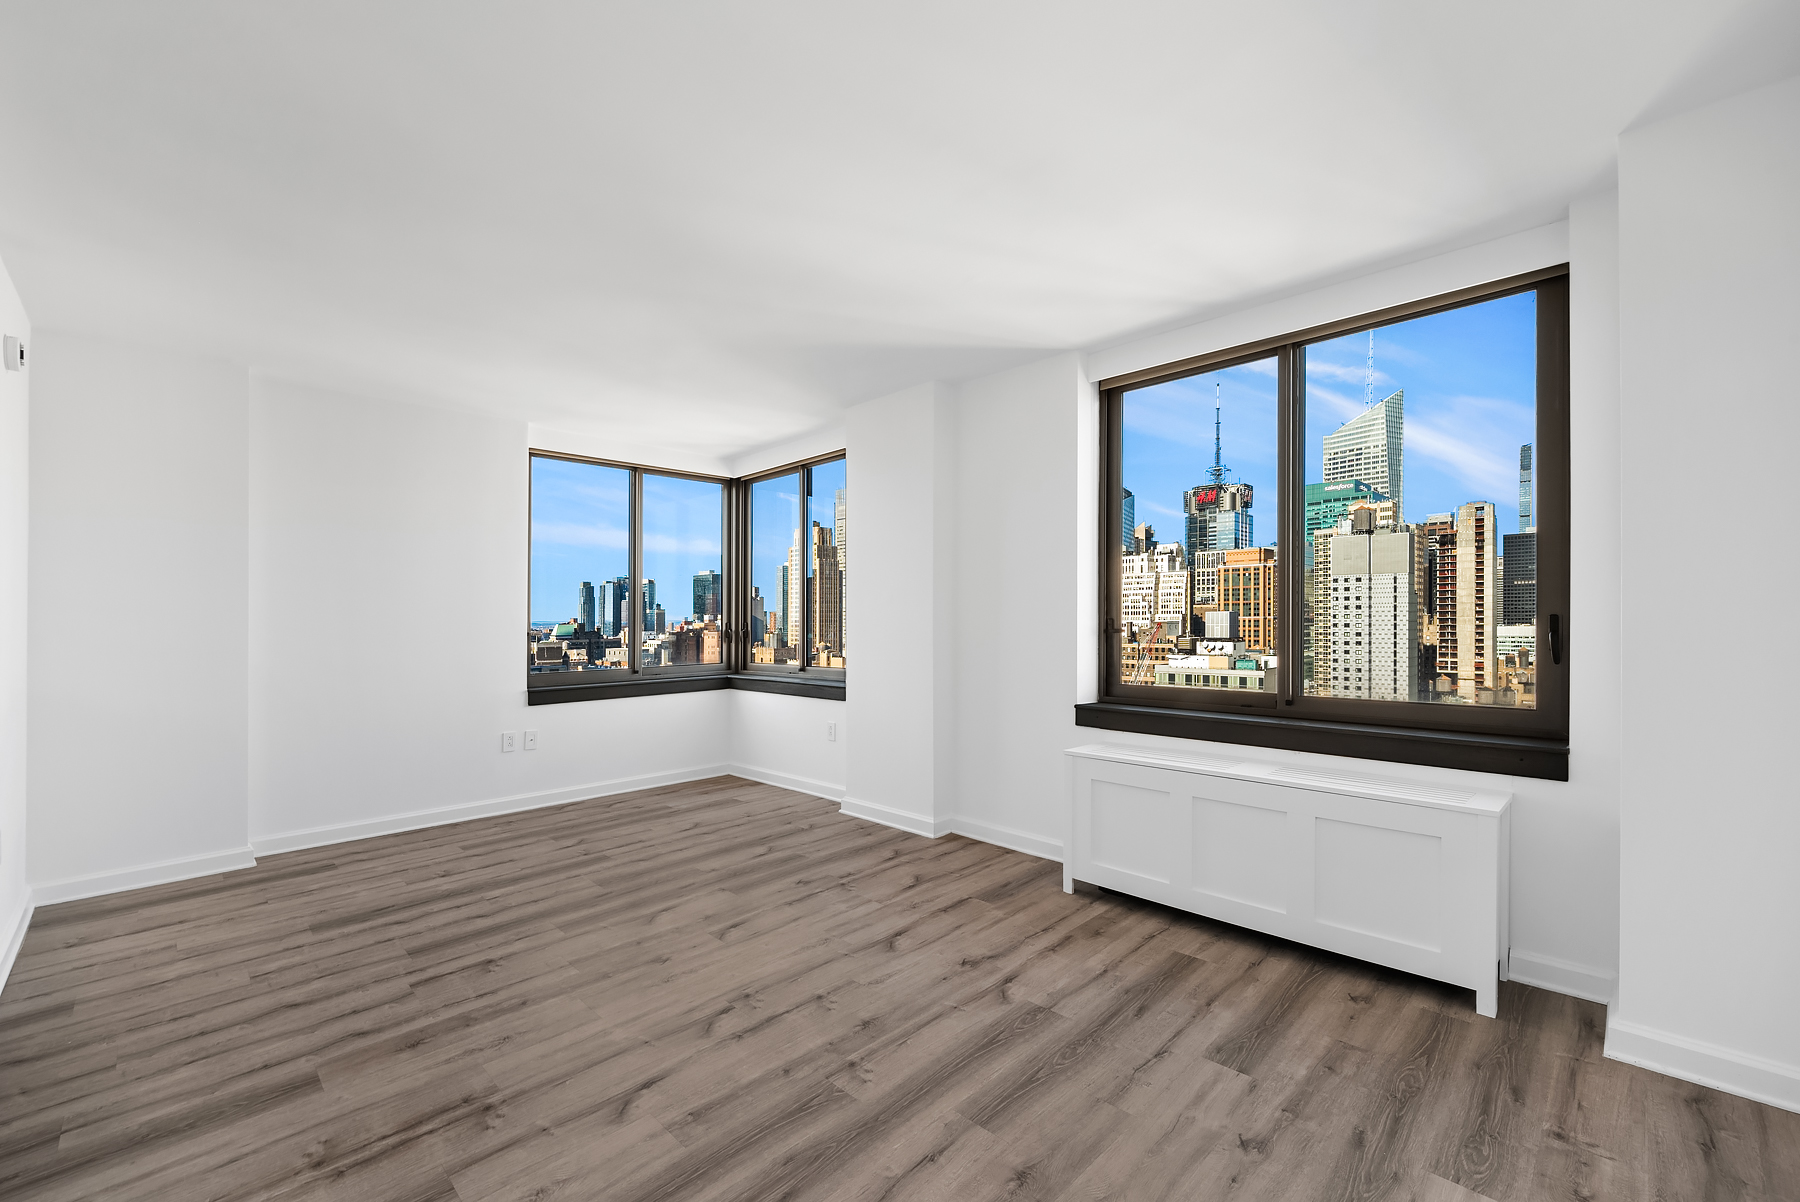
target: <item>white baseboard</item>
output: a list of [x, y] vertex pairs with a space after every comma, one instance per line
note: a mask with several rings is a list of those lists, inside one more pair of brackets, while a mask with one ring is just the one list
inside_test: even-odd
[[930, 838], [934, 838], [945, 832], [934, 820], [921, 815], [869, 802], [844, 797], [840, 803], [840, 812]]
[[22, 944], [35, 908], [28, 890], [13, 921], [12, 927], [0, 952], [0, 994], [3, 994], [4, 987]]
[[962, 817], [935, 819], [871, 802], [844, 797], [839, 805], [842, 813], [931, 838], [949, 834], [957, 834], [1034, 856], [1060, 862], [1063, 854], [1062, 843], [1000, 825]]
[[255, 857], [251, 846], [203, 855], [163, 861], [116, 871], [95, 874], [32, 885], [31, 903], [35, 907], [186, 880], [255, 866]]
[[429, 828], [478, 818], [564, 804], [604, 796], [738, 773], [734, 765], [714, 764], [694, 768], [622, 778], [573, 787], [535, 792], [456, 805], [408, 812], [378, 818], [255, 837], [250, 844], [257, 854], [265, 855], [358, 840], [388, 834]]
[[1604, 1054], [1610, 1058], [1791, 1111], [1800, 1113], [1800, 1067], [1787, 1064], [1618, 1019], [1608, 1019]]
[[1515, 948], [1509, 952], [1507, 979], [1605, 1005], [1611, 1005], [1616, 985], [1616, 974], [1590, 965], [1584, 965]]
[[726, 766], [724, 771], [758, 782], [839, 802], [843, 802], [845, 790], [842, 786], [810, 778], [786, 774], [740, 764]]
[[1063, 841], [1046, 838], [1000, 825], [964, 817], [952, 817], [938, 823], [939, 832], [957, 834], [1041, 858], [1061, 862], [1063, 858]]

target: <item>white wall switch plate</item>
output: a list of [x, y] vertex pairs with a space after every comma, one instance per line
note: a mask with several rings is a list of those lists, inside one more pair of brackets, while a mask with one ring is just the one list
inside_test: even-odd
[[523, 732], [523, 744], [524, 750], [536, 750], [538, 745], [538, 732], [535, 730], [527, 730]]
[[517, 732], [506, 731], [501, 733], [501, 752], [506, 753], [517, 751]]
[[827, 741], [836, 742], [837, 726], [835, 722], [826, 723], [826, 729]]

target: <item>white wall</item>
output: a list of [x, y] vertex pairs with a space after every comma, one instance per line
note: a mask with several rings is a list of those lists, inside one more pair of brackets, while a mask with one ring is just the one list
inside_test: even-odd
[[[523, 677], [528, 551], [527, 429], [522, 423], [339, 395], [256, 378], [251, 409], [251, 832], [258, 850], [279, 849], [614, 791], [722, 770], [729, 739], [729, 694], [710, 692], [527, 707]], [[502, 730], [538, 730], [538, 750], [501, 753]]]
[[943, 386], [927, 384], [853, 407], [846, 417], [851, 534], [847, 605], [852, 616], [846, 705], [859, 736], [847, 761], [845, 810], [925, 834], [938, 834], [937, 822], [952, 810], [952, 631], [973, 612], [992, 613], [992, 606], [965, 606], [950, 573], [956, 508], [952, 420]]
[[[734, 771], [771, 783], [839, 800], [844, 797], [849, 743], [848, 702], [838, 700], [789, 696], [744, 690], [733, 690], [718, 695], [727, 699], [729, 710], [729, 761]], [[828, 726], [835, 726], [835, 739], [829, 737]]]
[[[967, 622], [955, 629], [958, 794], [952, 827], [1059, 855], [1067, 790], [1062, 748], [1098, 740], [1202, 750], [1209, 744], [1076, 728], [1071, 707], [1094, 697], [1097, 637], [1092, 513], [1097, 511], [1096, 391], [1089, 381], [1562, 262], [1571, 254], [1571, 230], [1559, 224], [1354, 280], [1088, 356], [1062, 356], [959, 386], [956, 391], [957, 441], [967, 449], [955, 478], [958, 510], [982, 519], [958, 523], [955, 589], [963, 598], [1017, 597], [1000, 632]], [[1617, 744], [1610, 715], [1618, 706], [1616, 589], [1604, 579], [1617, 555], [1616, 455], [1607, 443], [1617, 419], [1617, 394], [1605, 367], [1612, 357], [1609, 220], [1605, 199], [1579, 208], [1580, 250], [1594, 259], [1572, 265], [1578, 369], [1572, 381], [1577, 478], [1594, 471], [1572, 498], [1582, 554], [1576, 557], [1575, 599], [1595, 611], [1571, 615], [1589, 663], [1577, 681], [1571, 725], [1580, 739], [1567, 784], [1233, 746], [1232, 757], [1327, 764], [1397, 778], [1507, 787], [1513, 791], [1513, 974], [1557, 989], [1606, 1000], [1614, 988], [1616, 920], [1612, 882], [1616, 858]], [[863, 721], [851, 764], [853, 786], [875, 731]]]
[[30, 512], [28, 687], [29, 875], [39, 902], [248, 863], [247, 786], [248, 515], [246, 377], [243, 369], [170, 351], [39, 330], [31, 347]]
[[5, 980], [22, 935], [29, 908], [27, 877], [27, 643], [29, 524], [29, 377], [35, 365], [30, 323], [5, 266], [0, 264], [0, 333], [20, 339], [27, 348], [25, 369], [17, 372], [0, 371], [0, 982]]
[[[1779, 633], [1800, 589], [1800, 562], [1787, 549], [1800, 417], [1793, 381], [1800, 298], [1800, 77], [1625, 134], [1620, 151], [1621, 388], [1625, 406], [1623, 495], [1643, 500], [1676, 480], [1693, 480], [1701, 503], [1662, 506], [1627, 524], [1624, 543], [1625, 639], [1640, 651], [1624, 664], [1619, 1001], [1608, 1034], [1609, 1053], [1800, 1110], [1800, 798], [1792, 752], [1796, 694]], [[1667, 581], [1688, 558], [1739, 603], [1726, 629], [1697, 631], [1692, 676], [1656, 652], [1674, 633]]]

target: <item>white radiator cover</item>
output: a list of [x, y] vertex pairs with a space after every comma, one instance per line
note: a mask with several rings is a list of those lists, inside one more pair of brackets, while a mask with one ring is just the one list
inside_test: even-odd
[[1508, 865], [1510, 792], [1470, 791], [1270, 764], [1182, 755], [1121, 745], [1094, 744], [1068, 749], [1072, 785], [1064, 869], [1065, 891], [1080, 880], [1281, 937], [1476, 990], [1476, 1012], [1495, 1017], [1508, 946]]

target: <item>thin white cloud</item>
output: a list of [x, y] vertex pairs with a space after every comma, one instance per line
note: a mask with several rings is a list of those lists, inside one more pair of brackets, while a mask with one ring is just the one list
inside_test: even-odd
[[1141, 516], [1145, 511], [1157, 515], [1178, 520], [1182, 519], [1184, 515], [1178, 510], [1172, 509], [1141, 497], [1137, 497], [1135, 504], [1135, 512]]
[[645, 536], [644, 543], [646, 553], [663, 554], [719, 554], [720, 547], [717, 540], [704, 537], [682, 537], [652, 533]]
[[624, 529], [608, 526], [587, 525], [570, 522], [534, 522], [532, 524], [532, 536], [534, 543], [567, 546], [624, 549], [628, 548], [628, 534]]
[[1342, 425], [1365, 411], [1365, 407], [1359, 399], [1353, 399], [1343, 394], [1324, 387], [1308, 385], [1306, 396], [1309, 420], [1313, 417], [1315, 406], [1319, 411], [1318, 415], [1332, 430]]

